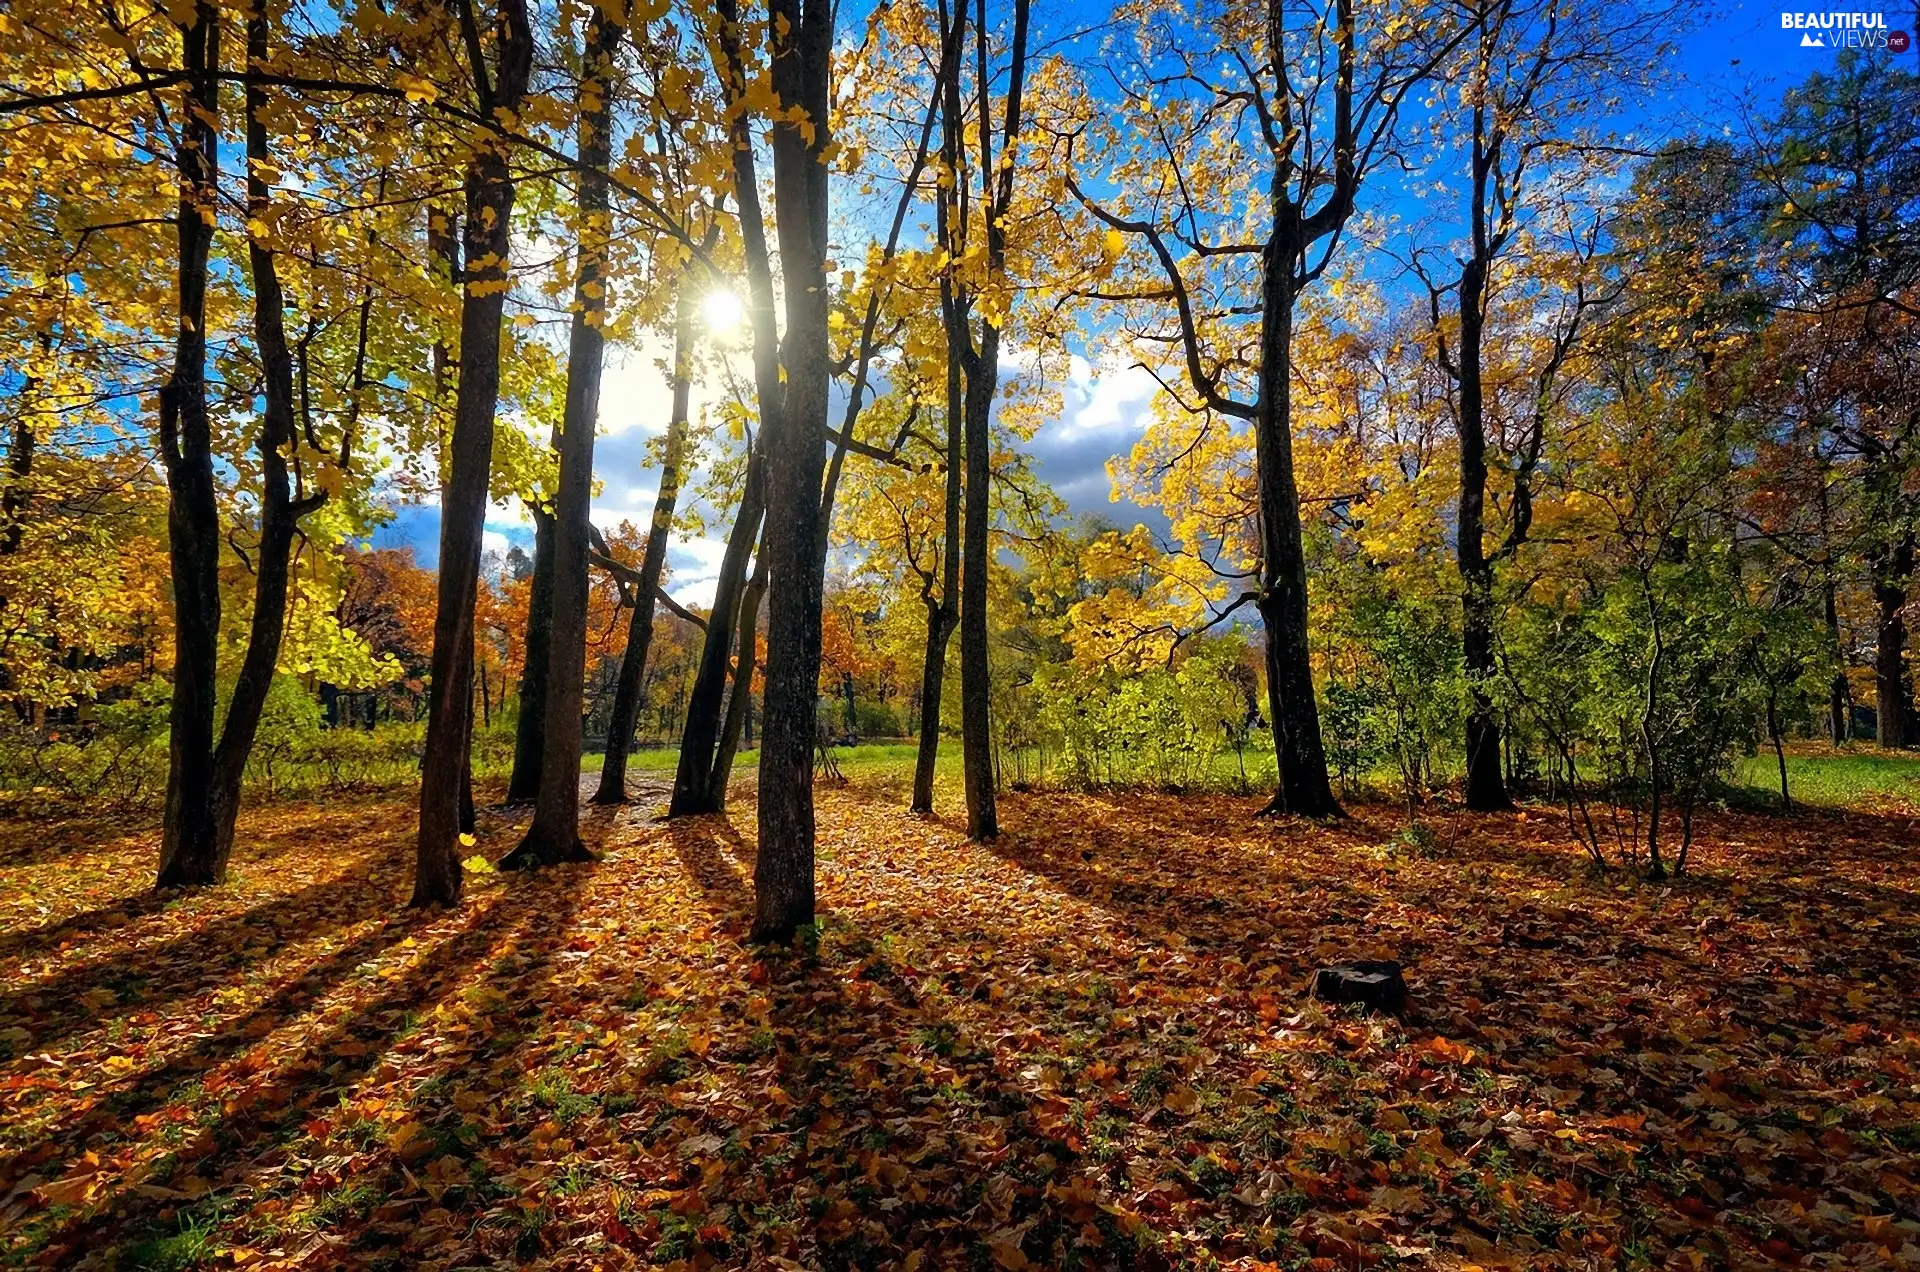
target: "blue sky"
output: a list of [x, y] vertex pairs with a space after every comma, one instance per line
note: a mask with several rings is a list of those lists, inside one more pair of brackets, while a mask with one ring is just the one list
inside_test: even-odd
[[[1825, 12], [1832, 0], [1772, 0], [1698, 5], [1679, 24], [1661, 34], [1675, 46], [1671, 76], [1653, 97], [1626, 107], [1617, 125], [1648, 145], [1671, 136], [1738, 133], [1749, 112], [1768, 110], [1785, 90], [1831, 62], [1831, 51], [1801, 47], [1802, 32], [1782, 28], [1782, 9]], [[1096, 343], [1080, 351], [1061, 390], [1062, 414], [1042, 427], [1030, 446], [1038, 471], [1076, 514], [1097, 513], [1123, 525], [1159, 519], [1135, 507], [1110, 503], [1106, 463], [1132, 446], [1144, 429], [1155, 386], [1150, 376]], [[616, 354], [607, 372], [596, 461], [601, 488], [593, 518], [604, 527], [625, 518], [644, 525], [652, 505], [658, 471], [644, 464], [646, 442], [665, 428], [668, 400], [656, 349], [640, 348]], [[704, 605], [711, 597], [725, 527], [716, 525], [707, 536], [675, 541], [670, 547], [671, 591], [684, 602]], [[413, 546], [422, 565], [431, 566], [437, 554], [438, 508], [426, 506], [399, 509], [395, 521], [375, 535], [376, 546]], [[531, 544], [531, 529], [517, 508], [494, 506], [488, 516], [489, 546], [504, 551], [511, 543]], [[1884, 13], [1887, 28], [1916, 32], [1915, 0], [1882, 10], [1850, 0], [1846, 7]], [[1375, 190], [1374, 206], [1393, 210], [1394, 191]], [[1912, 54], [1920, 70], [1920, 44]]]

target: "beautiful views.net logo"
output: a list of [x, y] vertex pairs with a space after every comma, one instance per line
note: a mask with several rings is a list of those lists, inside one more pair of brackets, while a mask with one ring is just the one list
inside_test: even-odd
[[1797, 30], [1802, 33], [1800, 44], [1802, 48], [1853, 49], [1875, 49], [1888, 48], [1895, 52], [1903, 52], [1908, 46], [1908, 37], [1904, 31], [1890, 31], [1884, 14], [1875, 12], [1781, 12], [1782, 30]]

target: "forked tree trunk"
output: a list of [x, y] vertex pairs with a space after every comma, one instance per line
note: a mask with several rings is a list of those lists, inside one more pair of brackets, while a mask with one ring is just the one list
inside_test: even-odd
[[[463, 881], [459, 849], [461, 792], [467, 761], [474, 614], [499, 383], [502, 314], [508, 284], [514, 185], [503, 141], [480, 135], [467, 170], [460, 371], [442, 511], [435, 631], [430, 667], [432, 686], [425, 749], [412, 906], [451, 905], [459, 900]], [[530, 77], [533, 48], [524, 0], [499, 0], [497, 87], [481, 94], [486, 111], [518, 108]], [[470, 68], [483, 85], [486, 78], [484, 65]]]
[[[990, 570], [991, 436], [992, 407], [997, 389], [1000, 332], [996, 323], [983, 314], [977, 347], [964, 331], [966, 304], [957, 309], [963, 336], [954, 349], [955, 307], [949, 306], [949, 356], [960, 353], [966, 376], [964, 438], [966, 473], [960, 605], [960, 639], [963, 772], [970, 838], [988, 840], [997, 837], [997, 774], [991, 728], [991, 677], [987, 605], [987, 577]], [[999, 163], [994, 162], [985, 0], [976, 0], [974, 31], [979, 118], [977, 128], [985, 255], [990, 278], [1004, 284], [1006, 275], [1005, 217], [1011, 202], [1021, 124], [1030, 0], [1015, 0]], [[947, 139], [954, 149], [965, 125], [958, 108], [956, 56], [953, 89], [948, 95]]]
[[[962, 515], [966, 401], [963, 380], [965, 335], [951, 274], [940, 278], [941, 313], [948, 346], [945, 413], [946, 431], [941, 575], [938, 599], [923, 591], [928, 623], [923, 665], [918, 746], [910, 811], [932, 815], [948, 646], [960, 619], [960, 577], [962, 554]], [[958, 79], [966, 26], [964, 0], [958, 0], [950, 22], [944, 3], [940, 6], [943, 48], [940, 72], [946, 79], [940, 88], [943, 162], [956, 173], [961, 171], [961, 116]], [[938, 241], [953, 256], [959, 230], [956, 191], [944, 187], [935, 193]]]
[[[287, 614], [293, 545], [301, 517], [325, 500], [324, 492], [295, 500], [287, 461], [295, 446], [293, 359], [285, 330], [283, 294], [274, 251], [259, 235], [249, 233], [249, 255], [255, 302], [255, 336], [262, 372], [264, 415], [258, 446], [261, 469], [261, 537], [254, 556], [255, 594], [247, 646], [231, 697], [214, 761], [215, 876], [223, 876], [230, 856], [244, 773], [276, 669]], [[256, 84], [246, 88], [249, 221], [271, 223], [270, 186], [266, 176], [272, 161], [265, 120], [266, 90]], [[269, 57], [268, 20], [262, 0], [247, 24], [249, 64], [264, 65]]]
[[669, 810], [669, 818], [718, 812], [719, 801], [711, 785], [716, 745], [721, 731], [725, 692], [732, 653], [732, 638], [752, 547], [760, 534], [766, 499], [771, 425], [763, 408], [762, 432], [749, 459], [741, 503], [724, 554], [698, 667], [689, 700]]
[[625, 773], [639, 717], [645, 671], [650, 648], [657, 590], [665, 569], [667, 550], [679, 493], [687, 443], [695, 306], [688, 278], [683, 278], [677, 301], [671, 411], [660, 478], [635, 591], [626, 646], [621, 660], [610, 716], [600, 784], [592, 800], [597, 804], [618, 804], [626, 802]]
[[624, 31], [603, 5], [592, 9], [585, 50], [579, 144], [582, 167], [579, 197], [580, 259], [572, 321], [554, 533], [553, 605], [542, 770], [535, 816], [523, 842], [499, 864], [505, 870], [592, 859], [577, 830], [579, 802], [593, 458], [604, 358], [605, 285], [614, 56]]
[[1265, 258], [1259, 388], [1254, 417], [1263, 568], [1258, 609], [1265, 625], [1269, 707], [1276, 747], [1278, 789], [1267, 812], [1329, 818], [1342, 813], [1329, 781], [1309, 658], [1307, 573], [1291, 437], [1291, 351], [1295, 272], [1302, 249], [1297, 210], [1282, 201]]

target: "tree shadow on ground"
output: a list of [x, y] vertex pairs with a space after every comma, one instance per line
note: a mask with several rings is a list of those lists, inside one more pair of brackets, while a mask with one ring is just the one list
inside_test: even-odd
[[[741, 951], [765, 1014], [735, 1023], [731, 1036], [716, 1041], [705, 1059], [728, 1073], [740, 1096], [732, 1117], [668, 1122], [646, 1136], [674, 1165], [654, 1181], [660, 1200], [622, 1227], [631, 1249], [661, 1257], [661, 1240], [697, 1263], [745, 1264], [780, 1259], [831, 1270], [893, 1266], [913, 1255], [932, 1267], [1168, 1266], [1142, 1224], [1102, 1209], [1073, 1146], [1067, 1101], [1027, 1091], [986, 1040], [953, 1014], [944, 988], [921, 983], [888, 940], [848, 915], [828, 910], [811, 944]], [[751, 904], [747, 845], [722, 818], [674, 822], [667, 838], [718, 930], [740, 931]], [[690, 1156], [711, 1142], [716, 1160]], [[731, 1158], [732, 1143], [752, 1150]]]
[[[44, 1050], [114, 1018], [135, 1013], [161, 1015], [181, 1001], [218, 992], [251, 965], [284, 955], [288, 948], [391, 911], [396, 906], [396, 890], [404, 871], [393, 853], [368, 852], [345, 871], [273, 897], [241, 911], [218, 915], [195, 928], [74, 964], [38, 980], [14, 982], [0, 998], [0, 1026], [25, 1029], [34, 1050]], [[138, 918], [159, 911], [159, 904], [141, 905]]]
[[[109, 1190], [73, 1236], [96, 1249], [108, 1233], [136, 1236], [143, 1230], [164, 1230], [181, 1202], [179, 1182], [196, 1175], [214, 1185], [194, 1202], [203, 1209], [279, 1197], [288, 1201], [326, 1188], [326, 1182], [301, 1167], [330, 1134], [369, 1148], [384, 1146], [403, 1170], [411, 1156], [407, 1127], [431, 1137], [444, 1108], [430, 1098], [404, 1122], [354, 1110], [346, 1102], [375, 1069], [413, 1063], [423, 1084], [462, 1075], [466, 1065], [489, 1065], [493, 1049], [510, 1049], [515, 1038], [537, 1027], [546, 1011], [539, 983], [562, 945], [575, 912], [578, 889], [559, 886], [561, 870], [530, 881], [515, 880], [449, 915], [403, 913], [308, 971], [299, 983], [136, 1089], [137, 1099], [150, 1106], [176, 1095], [180, 1078], [206, 1074], [199, 1088], [217, 1114], [189, 1124], [193, 1131], [140, 1184]], [[487, 1022], [487, 1033], [467, 1055], [425, 1054], [409, 1041], [432, 1015], [457, 998]], [[420, 1206], [388, 1210], [355, 1238], [371, 1254], [407, 1243]], [[97, 1215], [110, 1209], [114, 1224], [103, 1233]], [[293, 1029], [292, 1037], [267, 1037], [276, 1024]], [[386, 958], [405, 947], [407, 959]], [[209, 1072], [237, 1056], [239, 1063]]]

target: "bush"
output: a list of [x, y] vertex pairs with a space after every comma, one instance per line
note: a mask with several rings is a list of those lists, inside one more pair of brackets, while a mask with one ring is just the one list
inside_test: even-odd
[[154, 677], [135, 686], [130, 697], [90, 708], [84, 721], [38, 730], [19, 725], [0, 731], [0, 791], [14, 808], [27, 809], [67, 801], [80, 801], [121, 812], [155, 803], [164, 795], [167, 773], [168, 684]]
[[1232, 673], [1238, 646], [1222, 641], [1196, 647], [1175, 669], [1157, 668], [1131, 673], [1109, 669], [1093, 673], [1072, 665], [1045, 665], [1034, 677], [1024, 711], [1007, 723], [1007, 744], [1017, 752], [1038, 751], [1039, 761], [1034, 779], [1078, 788], [1139, 787], [1178, 790], [1220, 785], [1240, 786], [1244, 779], [1230, 776], [1220, 761], [1247, 716], [1243, 691]]

